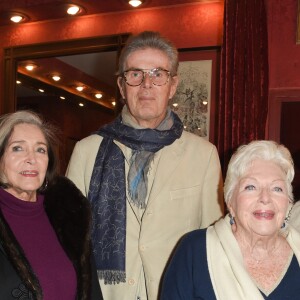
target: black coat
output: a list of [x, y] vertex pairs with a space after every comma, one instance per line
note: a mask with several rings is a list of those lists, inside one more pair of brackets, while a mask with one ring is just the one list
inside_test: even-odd
[[[61, 244], [67, 255], [73, 264], [77, 275], [77, 300], [96, 300], [103, 299], [100, 289], [96, 271], [91, 253], [91, 242], [90, 238], [91, 216], [90, 207], [88, 201], [70, 180], [64, 177], [58, 177], [52, 185], [46, 190], [44, 204], [45, 210]], [[39, 282], [14, 235], [10, 229], [0, 209], [0, 299], [10, 300], [11, 299], [35, 299], [39, 300], [43, 299], [42, 291]]]

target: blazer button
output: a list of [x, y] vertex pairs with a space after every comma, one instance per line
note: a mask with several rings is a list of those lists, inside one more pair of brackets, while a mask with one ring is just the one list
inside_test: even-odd
[[133, 280], [132, 278], [128, 280], [128, 284], [130, 285], [134, 285], [135, 283], [134, 278]]

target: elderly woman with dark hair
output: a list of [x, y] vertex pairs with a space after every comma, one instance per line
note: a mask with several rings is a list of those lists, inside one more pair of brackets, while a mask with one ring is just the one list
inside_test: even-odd
[[289, 215], [293, 201], [292, 188], [291, 184], [294, 174], [293, 162], [289, 151], [283, 146], [271, 141], [255, 141], [245, 146], [241, 146], [233, 156], [229, 164], [225, 184], [225, 199], [229, 212], [227, 216], [205, 230], [197, 230], [186, 235], [181, 241], [166, 271], [162, 288], [161, 300], [219, 299], [224, 300], [299, 299], [300, 291], [299, 279], [300, 275], [300, 234], [288, 224]]
[[45, 300], [62, 299], [67, 300], [82, 299], [102, 299], [96, 272], [92, 262], [90, 236], [90, 210], [89, 203], [73, 183], [66, 178], [58, 176], [56, 171], [58, 163], [54, 148], [57, 144], [55, 133], [51, 125], [47, 124], [37, 115], [28, 111], [20, 111], [0, 117], [0, 291], [0, 299], [41, 299]]

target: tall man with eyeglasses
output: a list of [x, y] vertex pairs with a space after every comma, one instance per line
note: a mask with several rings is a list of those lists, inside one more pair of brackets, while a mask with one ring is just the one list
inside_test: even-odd
[[215, 146], [200, 137], [184, 131], [182, 122], [168, 107], [169, 101], [175, 94], [178, 82], [177, 70], [178, 66], [178, 53], [174, 46], [167, 40], [154, 32], [143, 32], [129, 39], [120, 56], [118, 76], [118, 85], [125, 104], [121, 113], [114, 122], [101, 128], [94, 134], [77, 143], [73, 152], [67, 171], [67, 175], [91, 201], [93, 216], [92, 241], [99, 279], [105, 300], [158, 300], [160, 280], [168, 260], [177, 242], [186, 232], [207, 226], [222, 216], [222, 180], [219, 159]]

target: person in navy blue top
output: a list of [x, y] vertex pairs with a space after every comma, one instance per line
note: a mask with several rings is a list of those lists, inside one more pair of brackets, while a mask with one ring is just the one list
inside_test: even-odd
[[292, 184], [294, 173], [293, 163], [289, 150], [283, 146], [271, 141], [254, 141], [249, 144], [241, 146], [233, 156], [230, 161], [227, 172], [224, 189], [225, 199], [229, 213], [225, 217], [206, 229], [196, 230], [185, 235], [179, 243], [164, 274], [160, 296], [160, 300], [229, 300], [293, 300], [300, 299], [300, 233], [288, 223], [293, 201]]

